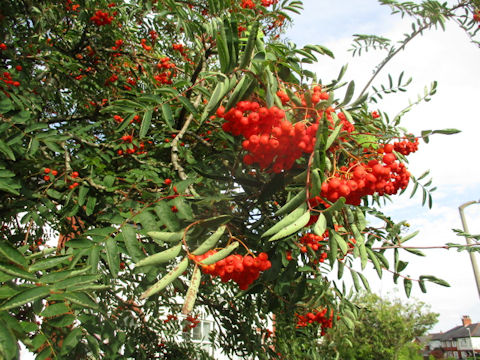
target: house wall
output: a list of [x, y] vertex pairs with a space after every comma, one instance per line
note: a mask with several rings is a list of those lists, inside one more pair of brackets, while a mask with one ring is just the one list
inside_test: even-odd
[[436, 348], [440, 348], [441, 346], [441, 341], [437, 340], [433, 340], [429, 342], [429, 348], [432, 350]]
[[459, 338], [457, 341], [458, 346], [458, 350], [471, 350], [472, 348], [472, 343], [473, 343], [473, 348], [480, 351], [480, 337], [472, 337], [472, 342], [471, 344], [470, 339], [469, 337], [465, 338]]
[[474, 349], [475, 349], [480, 351], [480, 337], [472, 337], [472, 340]]

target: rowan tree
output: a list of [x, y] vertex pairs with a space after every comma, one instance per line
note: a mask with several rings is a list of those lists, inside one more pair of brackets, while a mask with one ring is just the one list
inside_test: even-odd
[[[317, 358], [314, 348], [304, 347], [340, 321], [351, 327], [357, 314], [343, 284], [343, 272], [350, 272], [357, 290], [369, 283], [362, 270], [372, 265], [380, 275], [386, 270], [402, 280], [408, 294], [414, 282], [424, 291], [426, 281], [447, 285], [430, 274], [414, 279], [401, 274], [408, 263], [401, 260], [402, 246], [412, 235], [404, 236], [405, 227], [382, 213], [380, 204], [405, 190], [410, 182], [423, 191], [423, 202], [431, 205], [430, 184], [420, 184], [407, 170], [407, 156], [433, 133], [454, 134], [452, 129], [410, 134], [399, 127], [404, 112], [393, 118], [381, 110], [380, 96], [406, 85], [402, 78], [379, 91], [369, 88], [355, 92], [355, 83], [343, 80], [344, 70], [333, 82], [303, 67], [332, 52], [318, 43], [300, 48], [281, 39], [292, 12], [301, 11], [301, 0], [208, 0], [108, 1], [78, 0], [53, 1], [5, 0], [0, 6], [0, 282], [0, 351], [5, 359], [18, 358], [19, 341], [40, 358], [168, 358], [209, 358], [190, 342], [178, 342], [178, 334], [197, 325], [196, 308], [200, 306], [214, 316], [220, 329], [213, 343], [229, 355], [266, 359]], [[418, 4], [382, 0], [396, 12], [413, 18], [413, 29], [398, 46], [375, 35], [356, 36], [355, 43], [362, 49], [381, 46], [391, 50], [375, 74], [413, 38], [452, 19], [476, 39], [479, 1], [463, 1], [451, 6], [431, 0]], [[367, 216], [378, 218], [382, 226], [368, 225]], [[427, 101], [435, 91], [435, 86], [422, 97]], [[384, 254], [394, 252], [393, 265]], [[272, 322], [278, 325], [272, 337]]]

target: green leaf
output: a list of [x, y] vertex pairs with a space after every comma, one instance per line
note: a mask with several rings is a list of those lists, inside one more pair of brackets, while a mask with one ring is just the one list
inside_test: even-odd
[[2, 322], [0, 322], [0, 358], [7, 360], [19, 359], [17, 339], [8, 327]]
[[162, 110], [163, 116], [170, 130], [173, 130], [174, 122], [174, 120], [170, 105], [166, 103], [162, 104]]
[[191, 253], [194, 255], [201, 255], [203, 254], [214, 247], [218, 241], [225, 231], [226, 229], [226, 225], [222, 225], [210, 236], [199, 246]]
[[361, 289], [357, 272], [351, 269], [350, 271], [354, 285], [356, 291], [361, 291]]
[[200, 264], [204, 265], [208, 265], [213, 264], [229, 255], [229, 254], [239, 246], [239, 242], [235, 241], [230, 244], [216, 253], [211, 255], [200, 262]]
[[[160, 226], [160, 225], [157, 220], [154, 216], [150, 211], [149, 209], [145, 209], [140, 210], [140, 211], [133, 219], [135, 222], [139, 222], [145, 230], [149, 231], [152, 230], [157, 230]], [[164, 204], [163, 200], [156, 206], [159, 206], [159, 204]], [[169, 206], [168, 209], [170, 209]], [[172, 213], [171, 210], [170, 213]], [[160, 215], [159, 218], [161, 218]]]
[[342, 209], [345, 204], [346, 201], [344, 197], [340, 197], [335, 203], [324, 211], [325, 214], [332, 214]]
[[309, 211], [307, 211], [297, 219], [288, 225], [287, 225], [268, 240], [272, 241], [280, 239], [284, 237], [286, 237], [297, 232], [307, 225], [309, 221], [311, 216]]
[[36, 357], [35, 359], [38, 360], [44, 360], [48, 358], [52, 355], [52, 347], [48, 346], [46, 346]]
[[415, 232], [408, 235], [404, 237], [399, 240], [400, 243], [403, 243], [411, 239], [416, 236], [419, 232], [418, 230], [416, 231]]
[[335, 231], [331, 229], [329, 229], [329, 236], [333, 238], [341, 250], [344, 256], [348, 251], [348, 246], [346, 242], [343, 238], [342, 236], [341, 236]]
[[78, 197], [78, 205], [83, 206], [83, 205], [85, 202], [86, 196], [89, 190], [89, 187], [82, 185], [79, 190]]
[[182, 243], [180, 242], [179, 244], [161, 252], [147, 257], [143, 259], [136, 263], [135, 267], [148, 266], [155, 265], [163, 263], [171, 260], [178, 256], [182, 248]]
[[14, 154], [10, 147], [2, 140], [0, 140], [0, 152], [1, 152], [7, 156], [7, 159], [9, 159], [13, 161], [17, 160], [16, 159]]
[[367, 252], [367, 253], [374, 266], [375, 270], [376, 270], [379, 277], [380, 279], [382, 276], [382, 269], [379, 261], [375, 253], [368, 247], [366, 248]]
[[55, 318], [49, 321], [48, 324], [55, 327], [62, 328], [71, 325], [75, 320], [76, 319], [74, 315], [68, 314], [67, 314]]
[[63, 302], [59, 302], [61, 303], [56, 303], [48, 306], [38, 315], [45, 317], [50, 318], [48, 317], [53, 317], [65, 314], [71, 311], [70, 310]]
[[98, 304], [94, 301], [86, 294], [82, 292], [67, 292], [63, 294], [64, 298], [75, 304], [77, 304], [83, 307], [87, 307], [96, 310], [100, 309], [99, 308]]
[[87, 201], [86, 208], [86, 215], [89, 216], [93, 214], [97, 199], [95, 197], [91, 196], [89, 196]]
[[368, 280], [367, 279], [360, 271], [358, 274], [358, 275], [360, 278], [366, 290], [370, 292], [371, 291]]
[[79, 342], [82, 336], [82, 329], [78, 327], [71, 330], [68, 334], [64, 339], [60, 353], [61, 354], [65, 355], [67, 354], [75, 348]]
[[343, 124], [339, 124], [329, 136], [328, 136], [325, 147], [327, 149], [329, 149], [338, 136], [343, 126]]
[[107, 256], [107, 260], [108, 266], [113, 277], [116, 278], [120, 269], [120, 265], [119, 252], [116, 240], [113, 238], [108, 238], [105, 244]]
[[192, 220], [193, 218], [193, 213], [191, 208], [187, 201], [182, 197], [177, 197], [169, 202], [171, 205], [176, 207], [178, 211], [177, 213], [177, 217], [184, 220]]
[[188, 315], [193, 309], [197, 294], [200, 284], [201, 276], [201, 272], [197, 264], [193, 271], [189, 287], [187, 292], [182, 310], [182, 314]]
[[50, 294], [50, 288], [41, 286], [41, 287], [30, 288], [16, 295], [6, 302], [1, 306], [0, 305], [0, 310], [7, 310], [18, 307], [23, 305], [45, 297]]
[[314, 233], [317, 235], [322, 236], [324, 233], [326, 229], [327, 223], [325, 215], [322, 213], [321, 212], [318, 218], [318, 219], [313, 228]]
[[24, 268], [28, 266], [27, 262], [21, 253], [16, 249], [9, 244], [4, 241], [0, 242], [0, 255], [1, 255], [10, 261]]
[[3, 97], [0, 101], [0, 114], [4, 114], [8, 112], [14, 108], [11, 100], [5, 97]]
[[40, 261], [36, 262], [32, 265], [29, 267], [29, 271], [32, 272], [49, 269], [54, 267], [67, 261], [70, 257], [70, 255], [66, 255], [68, 256], [53, 257]]
[[263, 233], [261, 237], [265, 237], [270, 236], [277, 234], [280, 230], [284, 229], [287, 225], [291, 224], [298, 219], [307, 212], [307, 207], [306, 203], [304, 203], [298, 207], [289, 214], [279, 221], [273, 226]]
[[5, 264], [0, 264], [0, 271], [6, 274], [25, 279], [33, 281], [37, 280], [36, 279], [36, 277], [32, 274], [28, 272], [13, 265]]
[[353, 97], [354, 92], [355, 88], [355, 84], [354, 81], [351, 81], [348, 85], [344, 99], [341, 104], [338, 105], [338, 107], [343, 106], [349, 103]]
[[136, 230], [132, 226], [128, 225], [124, 225], [120, 234], [123, 240], [128, 253], [132, 258], [134, 262], [138, 262], [145, 257], [145, 254], [143, 253], [141, 244], [138, 240], [136, 234]]
[[425, 280], [432, 282], [445, 287], [450, 287], [449, 283], [444, 280], [438, 278], [434, 276], [428, 275], [422, 275], [421, 277], [420, 275], [420, 280], [424, 281]]
[[139, 133], [139, 137], [140, 139], [144, 137], [145, 137], [151, 124], [151, 122], [153, 111], [154, 110], [150, 109], [145, 112], [140, 128]]
[[279, 216], [290, 212], [295, 209], [299, 206], [306, 201], [306, 191], [304, 187], [299, 193], [298, 193], [283, 206], [283, 207], [276, 211], [275, 215]]
[[202, 118], [206, 118], [210, 115], [217, 109], [218, 105], [222, 99], [226, 92], [227, 87], [226, 83], [228, 82], [228, 78], [220, 82], [218, 82], [213, 92], [210, 97], [209, 101], [205, 107], [204, 109], [204, 113], [202, 117]]
[[412, 287], [412, 280], [408, 278], [404, 278], [404, 286], [405, 292], [407, 297], [410, 297], [410, 295]]
[[70, 277], [61, 281], [56, 282], [52, 287], [56, 289], [68, 288], [70, 287], [77, 286], [83, 284], [88, 284], [94, 282], [98, 280], [100, 276], [99, 274], [96, 274], [92, 275], [81, 275]]
[[4, 285], [0, 287], [0, 299], [6, 299], [11, 297], [19, 293], [19, 290], [10, 286], [6, 285]]
[[146, 234], [153, 238], [151, 239], [157, 240], [163, 242], [174, 242], [178, 241], [182, 239], [184, 235], [184, 231], [182, 230], [183, 231], [173, 232], [157, 232], [159, 231], [147, 232], [148, 233]]
[[186, 269], [188, 265], [188, 258], [184, 258], [176, 267], [156, 283], [148, 289], [141, 295], [140, 299], [144, 299], [149, 297], [162, 290], [182, 274]]
[[35, 351], [43, 345], [47, 339], [47, 338], [44, 334], [40, 333], [39, 332], [32, 340], [32, 346], [33, 348], [31, 350]]
[[186, 97], [182, 96], [178, 96], [178, 99], [184, 106], [188, 111], [191, 114], [196, 114], [197, 112], [196, 108], [194, 106]]
[[68, 270], [55, 272], [51, 272], [41, 277], [38, 281], [38, 282], [45, 283], [53, 283], [58, 282], [73, 276], [79, 275], [86, 272], [92, 268], [88, 266], [82, 269]]
[[448, 129], [436, 130], [432, 131], [432, 134], [440, 134], [449, 135], [456, 134], [461, 132], [462, 131], [457, 129], [452, 128]]
[[161, 201], [157, 203], [153, 209], [157, 215], [159, 219], [163, 222], [170, 231], [177, 231], [180, 229], [180, 225], [178, 220], [174, 213], [171, 210], [167, 202], [163, 201]]
[[246, 69], [250, 63], [252, 56], [255, 43], [257, 38], [257, 34], [259, 29], [260, 23], [257, 21], [252, 25], [242, 58], [240, 62], [239, 67], [241, 69]]

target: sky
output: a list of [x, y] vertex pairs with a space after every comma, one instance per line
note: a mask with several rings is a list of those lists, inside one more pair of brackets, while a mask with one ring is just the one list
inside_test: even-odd
[[[409, 193], [394, 197], [394, 201], [383, 208], [384, 212], [397, 221], [406, 220], [410, 223], [410, 232], [420, 231], [419, 235], [409, 241], [409, 246], [440, 246], [449, 242], [464, 243], [465, 239], [457, 236], [452, 230], [462, 228], [458, 207], [466, 202], [480, 199], [480, 169], [477, 156], [479, 148], [480, 118], [478, 106], [480, 97], [480, 48], [471, 43], [467, 35], [453, 23], [447, 25], [446, 31], [431, 31], [415, 39], [386, 66], [373, 85], [388, 84], [388, 73], [396, 80], [402, 71], [413, 80], [406, 93], [393, 94], [380, 103], [371, 105], [372, 109], [388, 113], [391, 118], [409, 104], [409, 99], [416, 100], [417, 94], [423, 94], [424, 86], [429, 86], [434, 80], [438, 81], [437, 94], [433, 96], [431, 101], [415, 107], [403, 118], [402, 126], [417, 135], [423, 130], [454, 128], [461, 130], [460, 135], [433, 135], [427, 145], [421, 141], [418, 152], [409, 156], [409, 170], [416, 178], [429, 169], [437, 190], [433, 194], [433, 208], [423, 207], [421, 195], [410, 198]], [[353, 59], [350, 51], [353, 34], [373, 34], [389, 38], [395, 42], [402, 39], [404, 33], [410, 31], [410, 21], [397, 15], [390, 15], [390, 9], [372, 0], [343, 0], [341, 4], [328, 1], [304, 0], [304, 10], [300, 16], [294, 16], [294, 25], [287, 31], [287, 37], [298, 45], [315, 44], [324, 45], [335, 53], [335, 61], [326, 56], [310, 67], [325, 84], [336, 78], [342, 65], [349, 64], [344, 80], [354, 80], [358, 93], [368, 80], [375, 66], [382, 60], [386, 53], [381, 51], [371, 51]], [[421, 301], [431, 306], [430, 310], [440, 314], [439, 321], [432, 330], [436, 332], [447, 330], [461, 324], [462, 315], [469, 315], [473, 322], [480, 322], [480, 301], [468, 253], [442, 249], [425, 249], [426, 257], [404, 256], [409, 264], [404, 274], [416, 278], [421, 275], [434, 275], [449, 282], [449, 288], [427, 283], [427, 293], [423, 294], [417, 285], [413, 287], [411, 298]], [[380, 281], [375, 272], [367, 266], [367, 274], [373, 291], [383, 296], [400, 298], [407, 302], [400, 280], [398, 287], [393, 284], [391, 274], [385, 273]], [[480, 234], [480, 204], [473, 204], [464, 210], [470, 233]], [[476, 254], [476, 261], [480, 263], [480, 256]]]

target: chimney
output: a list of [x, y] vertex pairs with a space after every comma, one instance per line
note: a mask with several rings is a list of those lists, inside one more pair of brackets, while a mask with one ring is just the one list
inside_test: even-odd
[[466, 327], [470, 325], [471, 325], [472, 322], [470, 317], [468, 315], [464, 315], [462, 318], [462, 322], [464, 327]]

